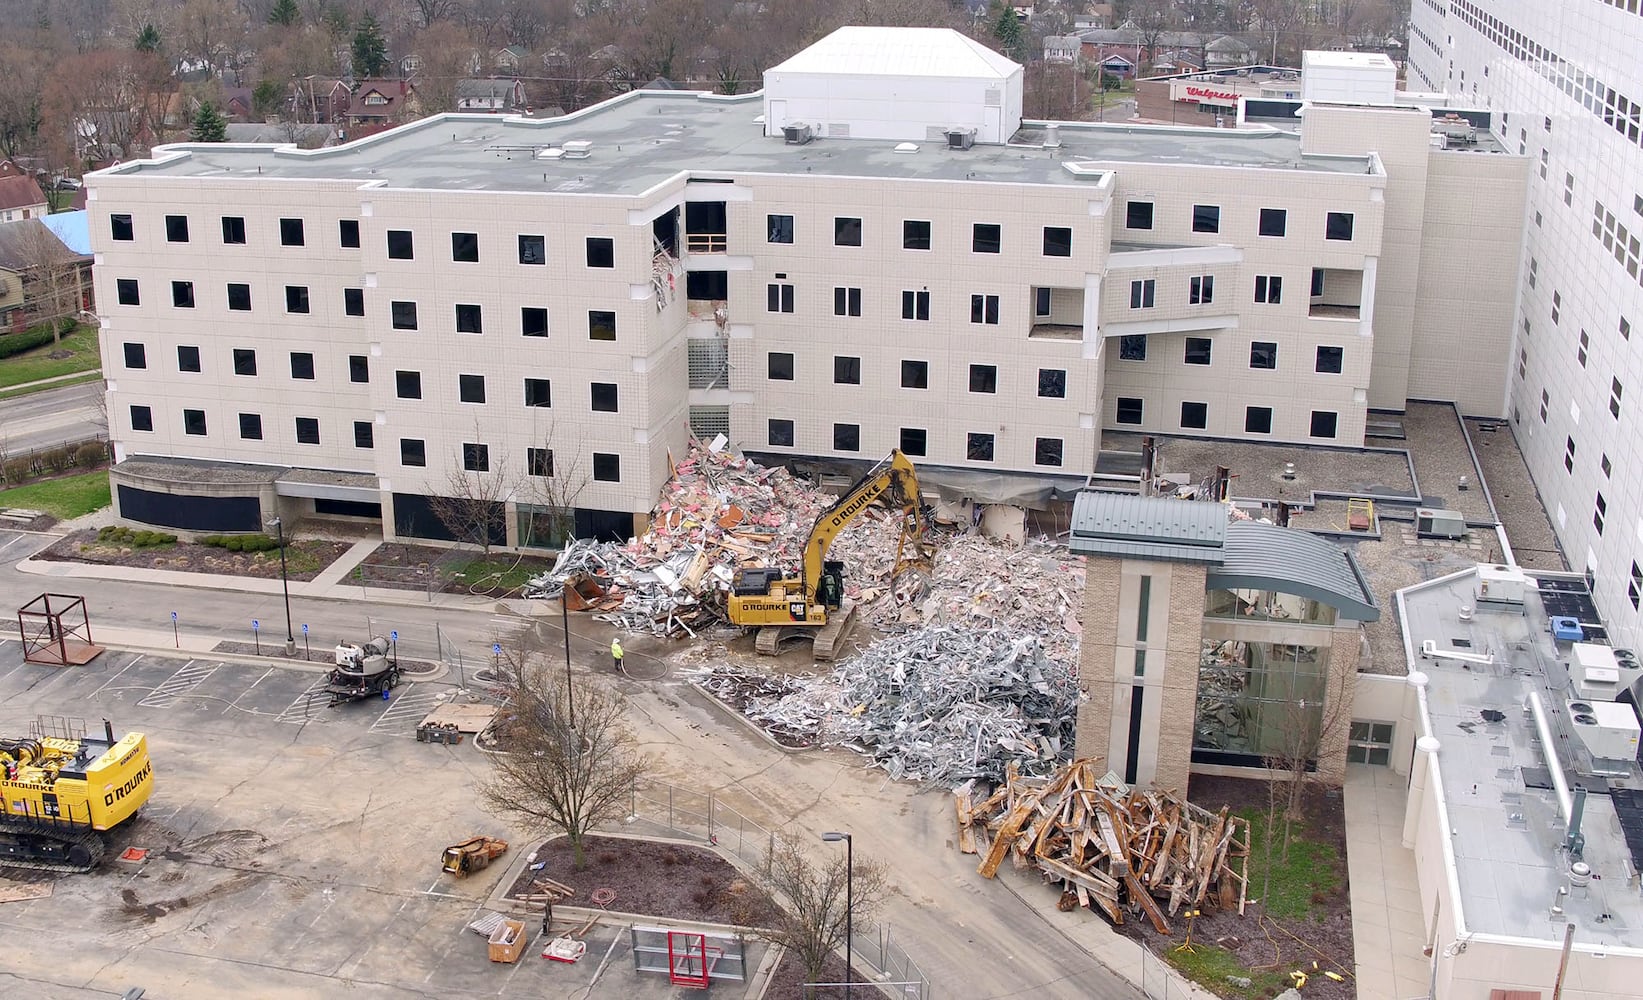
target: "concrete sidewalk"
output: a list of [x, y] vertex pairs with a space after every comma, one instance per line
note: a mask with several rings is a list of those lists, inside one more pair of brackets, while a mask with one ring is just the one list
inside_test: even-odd
[[83, 371], [75, 372], [17, 384], [0, 388], [0, 393], [19, 394], [21, 390], [46, 389], [60, 383], [75, 379], [84, 379], [89, 382], [88, 376], [96, 376], [101, 377], [101, 369], [91, 369]]
[[1423, 953], [1426, 941], [1413, 852], [1402, 845], [1407, 789], [1405, 778], [1388, 767], [1356, 764], [1349, 765], [1344, 790], [1344, 805], [1358, 1000], [1405, 1000], [1429, 994], [1430, 961]]

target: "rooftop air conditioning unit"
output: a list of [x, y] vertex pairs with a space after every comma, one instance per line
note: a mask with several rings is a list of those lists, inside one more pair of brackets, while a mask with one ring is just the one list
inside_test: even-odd
[[793, 122], [782, 127], [786, 144], [801, 145], [811, 142], [814, 137], [813, 129], [809, 124], [801, 122]]
[[974, 143], [976, 132], [974, 127], [955, 126], [948, 126], [944, 131], [949, 149], [970, 149]]
[[591, 141], [583, 140], [572, 140], [563, 143], [563, 156], [567, 159], [574, 159], [587, 158], [591, 155], [592, 145]]
[[1430, 509], [1423, 508], [1416, 511], [1416, 530], [1418, 536], [1454, 539], [1464, 538], [1467, 532], [1464, 515], [1457, 511]]
[[1640, 727], [1638, 719], [1629, 706], [1598, 702], [1571, 702], [1568, 707], [1575, 734], [1593, 757], [1602, 760], [1633, 761], [1637, 757]]

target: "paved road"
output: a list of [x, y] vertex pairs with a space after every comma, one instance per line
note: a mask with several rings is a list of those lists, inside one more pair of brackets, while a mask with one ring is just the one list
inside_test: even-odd
[[0, 402], [0, 450], [14, 455], [107, 435], [107, 419], [99, 405], [104, 390], [101, 381], [45, 390]]

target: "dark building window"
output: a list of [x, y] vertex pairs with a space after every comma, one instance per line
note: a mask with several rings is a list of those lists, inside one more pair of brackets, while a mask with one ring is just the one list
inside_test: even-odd
[[179, 345], [177, 351], [179, 372], [201, 372], [200, 350], [197, 346]]
[[1154, 207], [1152, 202], [1140, 201], [1128, 201], [1126, 207], [1126, 228], [1137, 230], [1151, 230], [1153, 226]]
[[291, 378], [301, 380], [312, 380], [316, 378], [314, 354], [307, 352], [291, 352], [290, 357]]
[[932, 238], [932, 225], [930, 221], [918, 220], [903, 220], [903, 248], [909, 250], [930, 250]]
[[767, 283], [767, 312], [791, 313], [795, 312], [795, 287], [792, 283], [780, 282]]
[[221, 218], [222, 240], [224, 244], [233, 245], [242, 245], [247, 243], [245, 221], [244, 217], [232, 217], [226, 216]]
[[860, 317], [862, 313], [862, 289], [855, 287], [834, 287], [834, 312], [836, 316]]
[[145, 405], [131, 405], [130, 410], [130, 423], [133, 431], [151, 432], [153, 430], [152, 411], [150, 407]]
[[134, 228], [131, 214], [114, 214], [110, 216], [111, 239], [115, 241], [134, 241]]
[[463, 468], [466, 472], [489, 472], [489, 466], [488, 445], [481, 443], [462, 443]]
[[768, 424], [768, 431], [767, 438], [769, 446], [784, 447], [793, 447], [795, 439], [795, 422], [790, 419], [769, 419]]
[[527, 474], [532, 476], [553, 477], [553, 450], [547, 448], [527, 447]]
[[786, 352], [768, 352], [767, 357], [767, 378], [771, 380], [783, 380], [790, 381], [794, 380], [794, 355]]
[[368, 421], [353, 421], [354, 443], [355, 448], [368, 449], [374, 448], [374, 431], [373, 424]]
[[1245, 433], [1253, 433], [1266, 434], [1271, 432], [1272, 424], [1272, 409], [1267, 407], [1246, 406]]
[[549, 379], [533, 378], [525, 378], [524, 383], [524, 405], [528, 407], [551, 407], [551, 383]]
[[234, 374], [238, 376], [256, 376], [258, 372], [255, 349], [233, 349], [232, 353]]
[[1213, 300], [1214, 283], [1212, 274], [1203, 276], [1193, 276], [1189, 282], [1189, 304], [1210, 304]]
[[282, 218], [279, 224], [282, 246], [300, 247], [305, 245], [304, 222], [301, 218]]
[[356, 249], [361, 247], [360, 226], [358, 220], [339, 220], [339, 247]]
[[392, 301], [391, 306], [391, 325], [393, 329], [414, 331], [418, 329], [417, 303], [407, 301]]
[[966, 452], [967, 459], [973, 461], [992, 461], [994, 457], [994, 435], [989, 433], [967, 433]]
[[793, 244], [795, 228], [793, 216], [784, 214], [768, 214], [767, 219], [767, 242], [774, 244]]
[[991, 394], [997, 392], [997, 367], [993, 365], [972, 364], [969, 368], [969, 391], [973, 393], [986, 393]]
[[1184, 363], [1190, 365], [1211, 365], [1212, 343], [1209, 338], [1201, 338], [1187, 337], [1184, 343]]
[[995, 325], [999, 324], [999, 308], [1000, 300], [998, 295], [982, 294], [971, 294], [971, 322], [975, 324]]
[[1354, 215], [1350, 213], [1329, 212], [1326, 216], [1326, 231], [1325, 236], [1326, 240], [1349, 241], [1353, 238], [1354, 220]]
[[1249, 364], [1252, 369], [1275, 370], [1277, 366], [1278, 345], [1274, 342], [1265, 342], [1257, 341], [1252, 343]]
[[411, 467], [426, 467], [425, 442], [420, 439], [400, 439], [401, 465]]
[[127, 342], [123, 345], [125, 368], [130, 369], [146, 369], [146, 353], [145, 346], [140, 343]]
[[834, 241], [836, 246], [843, 246], [860, 247], [862, 243], [862, 219], [855, 217], [835, 217], [835, 234]]
[[400, 370], [396, 372], [396, 394], [399, 399], [422, 399], [421, 372]]
[[134, 306], [140, 305], [139, 285], [137, 279], [116, 279], [117, 300], [118, 304]]
[[1001, 252], [1001, 226], [997, 224], [984, 224], [978, 223], [973, 225], [972, 240], [972, 249], [974, 253], [997, 254]]
[[263, 432], [261, 415], [253, 413], [240, 413], [238, 417], [239, 429], [239, 435], [242, 439], [251, 440], [263, 440]]
[[295, 314], [306, 314], [310, 312], [309, 295], [308, 287], [303, 286], [286, 286], [285, 291], [287, 312]]
[[540, 307], [521, 307], [521, 331], [523, 336], [530, 337], [548, 337], [548, 309]]
[[344, 299], [345, 315], [355, 317], [361, 317], [365, 315], [363, 289], [357, 288], [345, 288], [344, 293]]
[[466, 334], [482, 334], [482, 320], [481, 307], [476, 304], [456, 304], [455, 309], [456, 332]]
[[1117, 401], [1116, 414], [1116, 422], [1122, 424], [1141, 424], [1143, 420], [1144, 404], [1142, 399], [1130, 397], [1119, 397]]
[[251, 290], [249, 284], [243, 283], [228, 283], [227, 288], [227, 301], [228, 309], [232, 311], [251, 311]]
[[1312, 411], [1310, 423], [1310, 437], [1335, 439], [1337, 433], [1338, 413], [1329, 411]]
[[452, 258], [453, 262], [479, 262], [479, 242], [477, 233], [453, 232], [451, 236]]
[[860, 450], [860, 427], [856, 424], [835, 423], [833, 427], [833, 446], [835, 450], [854, 452]]
[[1259, 235], [1266, 237], [1285, 237], [1287, 228], [1287, 210], [1281, 209], [1262, 208], [1259, 215]]
[[353, 383], [369, 383], [369, 362], [367, 356], [353, 355], [349, 357], [349, 380]]
[[909, 456], [919, 457], [927, 455], [927, 430], [919, 428], [901, 428], [899, 438], [899, 450]]
[[1208, 205], [1193, 205], [1192, 230], [1199, 233], [1218, 233], [1220, 220], [1220, 206]]
[[195, 302], [193, 281], [172, 281], [173, 306], [177, 308], [195, 308]]
[[165, 219], [166, 237], [168, 242], [181, 243], [189, 242], [188, 216], [180, 215], [167, 215]]
[[928, 361], [910, 360], [902, 360], [901, 365], [901, 387], [912, 389], [927, 389], [929, 378], [929, 365]]
[[586, 239], [586, 261], [589, 268], [609, 269], [614, 268], [614, 243], [613, 238], [591, 237]]
[[392, 259], [400, 259], [407, 260], [414, 259], [414, 245], [413, 232], [406, 230], [388, 230], [386, 234], [388, 257]]
[[1256, 303], [1279, 304], [1281, 300], [1282, 282], [1281, 276], [1258, 275], [1255, 279], [1255, 299]]
[[186, 435], [195, 436], [205, 436], [207, 432], [207, 427], [205, 411], [198, 409], [183, 409], [184, 431]]
[[1139, 279], [1130, 281], [1130, 308], [1134, 309], [1147, 308], [1153, 308], [1155, 301], [1156, 279]]
[[518, 263], [525, 265], [546, 265], [545, 235], [530, 235], [520, 234], [517, 239]]
[[928, 321], [930, 317], [930, 293], [926, 290], [913, 291], [905, 289], [902, 293], [902, 319]]
[[861, 381], [861, 361], [860, 357], [842, 356], [834, 356], [834, 383], [839, 384], [859, 385]]
[[615, 482], [620, 482], [620, 456], [616, 454], [594, 452], [592, 456], [593, 476], [594, 481]]
[[1063, 464], [1063, 440], [1056, 438], [1040, 438], [1035, 439], [1035, 464], [1040, 466], [1059, 467]]
[[1147, 334], [1139, 335], [1124, 335], [1119, 337], [1119, 359], [1123, 361], [1145, 361], [1147, 357]]
[[1180, 421], [1182, 427], [1190, 429], [1205, 429], [1207, 425], [1207, 403], [1187, 401], [1181, 404]]
[[602, 341], [615, 341], [617, 337], [616, 312], [612, 311], [590, 310], [588, 314], [589, 320], [589, 336], [591, 340]]
[[319, 424], [317, 418], [307, 417], [295, 417], [296, 443], [318, 445], [320, 441]]
[[1315, 367], [1315, 372], [1321, 373], [1340, 374], [1343, 369], [1344, 349], [1339, 346], [1330, 346], [1326, 345], [1317, 347]]
[[1038, 380], [1038, 396], [1042, 398], [1065, 398], [1066, 392], [1066, 371], [1059, 369], [1039, 369]]
[[1068, 227], [1043, 227], [1043, 255], [1051, 257], [1070, 257], [1072, 253], [1072, 229]]
[[459, 374], [459, 400], [463, 403], [482, 404], [486, 402], [485, 380], [483, 375], [473, 374]]
[[590, 385], [591, 410], [595, 412], [618, 412], [619, 408], [618, 397], [618, 386], [613, 383], [603, 383], [595, 382]]

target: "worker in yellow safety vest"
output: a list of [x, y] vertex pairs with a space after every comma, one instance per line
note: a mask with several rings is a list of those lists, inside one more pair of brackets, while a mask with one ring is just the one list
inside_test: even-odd
[[620, 673], [624, 654], [624, 650], [620, 643], [619, 638], [613, 638], [610, 648], [613, 664], [613, 668]]

